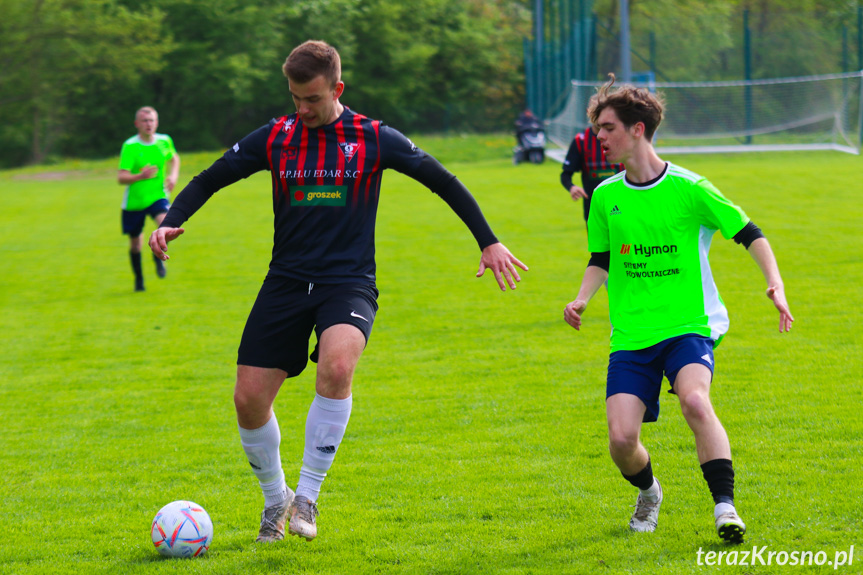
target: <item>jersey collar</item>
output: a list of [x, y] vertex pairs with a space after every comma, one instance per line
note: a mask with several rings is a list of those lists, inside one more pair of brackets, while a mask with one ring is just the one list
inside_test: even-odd
[[669, 170], [670, 162], [665, 161], [665, 167], [661, 173], [655, 178], [643, 183], [636, 183], [632, 182], [624, 175], [624, 182], [626, 186], [632, 189], [641, 190], [651, 189], [660, 183], [665, 177]]

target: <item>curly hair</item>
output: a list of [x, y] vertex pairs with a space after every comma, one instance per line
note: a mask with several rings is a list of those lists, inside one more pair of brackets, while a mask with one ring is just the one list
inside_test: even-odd
[[651, 93], [646, 89], [626, 84], [612, 90], [616, 77], [611, 72], [609, 81], [599, 88], [589, 101], [587, 113], [591, 122], [596, 126], [600, 113], [606, 108], [612, 108], [627, 129], [640, 121], [645, 125], [645, 136], [648, 141], [652, 141], [653, 136], [664, 117], [665, 104], [661, 95]]

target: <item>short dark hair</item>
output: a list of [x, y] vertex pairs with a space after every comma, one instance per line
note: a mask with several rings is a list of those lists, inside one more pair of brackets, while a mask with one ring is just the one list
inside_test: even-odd
[[321, 75], [328, 81], [333, 89], [340, 80], [341, 74], [340, 58], [336, 49], [323, 41], [309, 40], [293, 49], [282, 67], [284, 75], [291, 81], [303, 84], [308, 82]]
[[615, 80], [614, 74], [609, 74], [610, 80], [597, 90], [590, 100], [587, 111], [590, 121], [596, 126], [600, 114], [604, 109], [609, 107], [613, 109], [623, 124], [628, 128], [639, 122], [644, 124], [646, 138], [651, 141], [656, 130], [664, 117], [665, 104], [661, 95], [651, 93], [646, 89], [627, 84], [612, 90]]

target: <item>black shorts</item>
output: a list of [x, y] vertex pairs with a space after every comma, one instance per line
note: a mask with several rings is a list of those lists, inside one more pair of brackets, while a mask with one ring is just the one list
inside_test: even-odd
[[330, 285], [312, 284], [284, 277], [268, 276], [265, 280], [247, 320], [238, 351], [238, 365], [282, 369], [291, 377], [298, 376], [305, 368], [309, 358], [316, 363], [318, 350], [317, 343], [312, 354], [308, 355], [309, 341], [313, 328], [319, 341], [323, 331], [336, 324], [348, 324], [357, 327], [368, 341], [378, 307], [377, 303], [378, 291], [373, 283], [344, 284]]
[[126, 210], [122, 210], [122, 231], [124, 235], [128, 235], [132, 237], [137, 237], [142, 233], [147, 214], [155, 220], [155, 216], [168, 212], [170, 205], [167, 199], [162, 199], [155, 202], [143, 210], [138, 210], [132, 211]]

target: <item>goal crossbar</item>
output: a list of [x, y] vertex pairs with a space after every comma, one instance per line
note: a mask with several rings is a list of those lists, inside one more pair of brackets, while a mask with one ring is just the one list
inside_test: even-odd
[[[655, 136], [656, 150], [669, 153], [707, 153], [775, 151], [831, 150], [860, 155], [863, 133], [863, 71], [848, 73], [745, 81], [632, 83], [661, 94], [666, 102], [666, 117]], [[564, 148], [568, 146], [575, 134], [589, 126], [586, 111], [589, 99], [603, 83], [599, 82], [573, 81], [569, 93], [562, 96], [559, 112], [546, 122], [549, 139]]]

